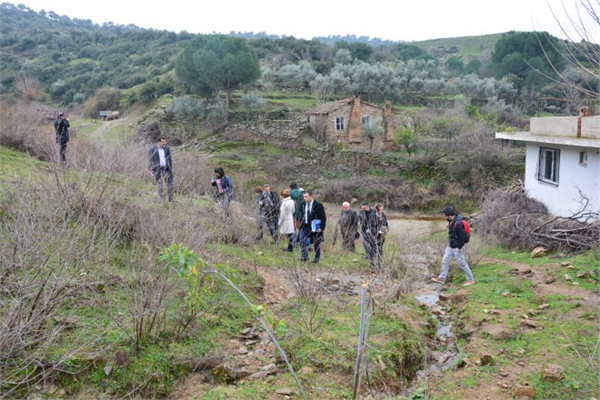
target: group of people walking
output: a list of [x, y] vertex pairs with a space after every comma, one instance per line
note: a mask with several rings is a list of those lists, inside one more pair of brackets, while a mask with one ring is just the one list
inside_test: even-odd
[[[255, 200], [258, 207], [257, 226], [257, 240], [263, 240], [265, 227], [276, 244], [281, 234], [288, 240], [283, 251], [292, 252], [299, 244], [301, 251], [300, 261], [305, 262], [309, 260], [308, 252], [311, 245], [314, 250], [313, 263], [318, 263], [321, 256], [321, 247], [327, 222], [327, 218], [324, 206], [314, 198], [313, 192], [309, 190], [305, 191], [292, 181], [289, 189], [285, 189], [278, 194], [267, 184], [255, 188]], [[383, 261], [383, 249], [389, 226], [383, 205], [379, 203], [372, 208], [368, 202], [363, 201], [360, 212], [353, 211], [349, 202], [344, 202], [334, 233], [333, 245], [340, 235], [343, 249], [349, 252], [355, 252], [357, 239], [362, 239], [365, 257], [373, 271], [381, 269]], [[460, 267], [466, 274], [465, 286], [475, 283], [472, 273], [465, 259], [465, 245], [469, 240], [469, 234], [461, 216], [457, 214], [453, 206], [447, 206], [442, 211], [448, 223], [448, 244], [442, 262], [442, 271], [438, 277], [433, 277], [431, 281], [443, 284], [448, 275], [449, 266], [452, 258], [456, 258]], [[173, 166], [170, 151], [166, 145], [167, 141], [164, 137], [159, 137], [155, 145], [149, 151], [148, 170], [157, 181], [159, 197], [164, 198], [163, 179], [167, 186], [168, 200], [173, 201]], [[227, 222], [231, 222], [230, 204], [233, 196], [233, 184], [221, 166], [214, 170], [215, 175], [210, 184], [215, 188], [215, 199], [221, 203]]]

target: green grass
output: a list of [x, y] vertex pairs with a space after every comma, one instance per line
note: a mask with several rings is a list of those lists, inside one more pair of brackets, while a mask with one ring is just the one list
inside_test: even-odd
[[[482, 340], [486, 343], [485, 351], [494, 354], [495, 365], [509, 367], [515, 363], [515, 353], [525, 349], [523, 358], [528, 364], [535, 365], [541, 372], [545, 363], [555, 363], [566, 367], [565, 380], [555, 383], [544, 382], [540, 380], [540, 371], [533, 373], [523, 380], [536, 388], [536, 398], [552, 398], [563, 399], [588, 397], [592, 395], [591, 388], [597, 387], [597, 377], [588, 367], [585, 359], [575, 354], [574, 347], [578, 349], [579, 353], [590, 357], [586, 350], [593, 348], [597, 339], [594, 323], [598, 317], [593, 313], [586, 314], [591, 320], [569, 317], [581, 307], [588, 306], [575, 298], [560, 294], [543, 297], [536, 293], [534, 285], [529, 280], [523, 280], [507, 273], [512, 268], [504, 265], [487, 263], [480, 266], [475, 272], [477, 284], [468, 288], [468, 297], [460, 311], [460, 325], [477, 326], [486, 318], [490, 324], [501, 323], [507, 331], [515, 332], [515, 339], [503, 340], [495, 340], [481, 336], [475, 350], [480, 352]], [[536, 322], [541, 329], [523, 328], [521, 322], [523, 313]], [[509, 253], [508, 257], [525, 261], [522, 254], [513, 254]], [[538, 311], [538, 304], [549, 303], [548, 310]], [[484, 310], [499, 309], [500, 315], [488, 314]], [[585, 253], [572, 258], [587, 260], [590, 256]], [[476, 381], [470, 378], [463, 385], [476, 385]], [[535, 260], [528, 259], [531, 265], [535, 268]], [[463, 346], [468, 344], [461, 340]], [[508, 292], [508, 297], [502, 294]], [[586, 360], [591, 363], [591, 357]]]

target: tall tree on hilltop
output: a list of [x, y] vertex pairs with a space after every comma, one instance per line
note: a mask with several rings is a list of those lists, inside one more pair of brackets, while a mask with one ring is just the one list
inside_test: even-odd
[[566, 62], [560, 51], [561, 46], [557, 38], [547, 33], [523, 32], [506, 35], [496, 43], [491, 55], [490, 68], [496, 78], [500, 79], [507, 76], [511, 76], [514, 85], [519, 91], [526, 90], [526, 100], [529, 105], [533, 99], [534, 91], [550, 81], [549, 77], [556, 76], [556, 72], [562, 72], [566, 66]]
[[[223, 122], [228, 122], [229, 106], [232, 91], [242, 84], [251, 83], [260, 77], [260, 69], [257, 55], [247, 44], [243, 39], [224, 35], [199, 35], [190, 42], [176, 61], [175, 70], [178, 77], [193, 93], [203, 96], [214, 96], [223, 109], [224, 113]], [[225, 91], [225, 96], [221, 97], [221, 91]]]
[[[600, 31], [600, 0], [580, 0], [575, 2], [574, 11], [569, 11], [562, 2], [562, 16], [559, 9], [555, 10], [548, 4], [553, 15], [563, 34], [570, 43], [562, 48], [564, 58], [571, 68], [566, 71], [557, 70], [553, 63], [548, 59], [559, 78], [556, 82], [562, 82], [564, 91], [575, 90], [585, 96], [598, 99], [600, 95], [600, 39], [598, 35]], [[544, 52], [553, 50], [544, 47]]]

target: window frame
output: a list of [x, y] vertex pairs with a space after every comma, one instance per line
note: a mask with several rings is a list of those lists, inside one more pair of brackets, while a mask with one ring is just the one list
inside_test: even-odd
[[371, 116], [369, 115], [362, 115], [361, 118], [361, 124], [364, 128], [365, 125], [371, 126]]
[[344, 131], [345, 129], [345, 117], [343, 116], [339, 116], [335, 117], [335, 127], [336, 131]]
[[[537, 167], [537, 180], [541, 182], [555, 186], [559, 186], [560, 164], [560, 149], [544, 147], [540, 147], [539, 151]], [[548, 171], [549, 167], [551, 171]]]

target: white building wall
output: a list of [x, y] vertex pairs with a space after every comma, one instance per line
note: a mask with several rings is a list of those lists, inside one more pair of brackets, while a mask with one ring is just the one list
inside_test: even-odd
[[[527, 143], [526, 154], [525, 188], [528, 196], [538, 200], [545, 204], [552, 215], [561, 216], [571, 215], [580, 209], [579, 188], [590, 200], [589, 211], [600, 211], [600, 160], [599, 149], [554, 145], [545, 145], [538, 143]], [[539, 181], [537, 177], [539, 153], [540, 147], [560, 149], [559, 180], [558, 186]], [[580, 165], [579, 156], [582, 151], [586, 151], [588, 156], [587, 165]]]

